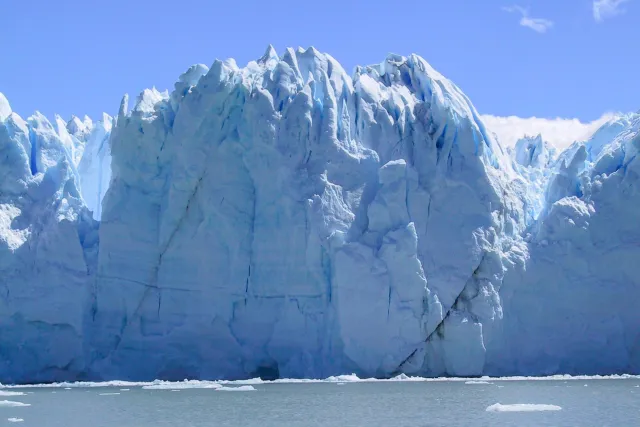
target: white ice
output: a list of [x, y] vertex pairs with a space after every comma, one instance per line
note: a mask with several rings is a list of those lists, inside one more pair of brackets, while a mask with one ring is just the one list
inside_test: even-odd
[[249, 385], [243, 385], [245, 386], [231, 387], [226, 386], [218, 388], [217, 391], [254, 391], [256, 390], [253, 386]]
[[16, 396], [25, 395], [25, 393], [23, 392], [16, 391], [12, 391], [0, 390], [0, 397], [7, 396]]
[[15, 401], [3, 400], [1, 401], [0, 402], [0, 407], [22, 407], [31, 406], [31, 404]]
[[562, 407], [556, 405], [544, 404], [503, 404], [497, 403], [487, 407], [486, 410], [488, 412], [525, 412], [548, 411], [558, 411], [562, 409]]
[[222, 385], [213, 382], [197, 381], [185, 381], [183, 382], [158, 382], [153, 384], [143, 385], [141, 389], [154, 390], [165, 390], [188, 389], [218, 389], [222, 387]]
[[[361, 378], [353, 374], [328, 377], [324, 379], [312, 379], [282, 378], [274, 380], [265, 380], [258, 378], [231, 381], [227, 380], [213, 381], [185, 380], [176, 382], [157, 380], [150, 382], [111, 381], [99, 382], [47, 383], [12, 386], [8, 385], [0, 385], [6, 389], [57, 388], [91, 388], [128, 387], [139, 387], [145, 389], [173, 389], [206, 388], [216, 389], [224, 385], [228, 385], [289, 384], [338, 383], [345, 384], [349, 382], [442, 382], [482, 382], [543, 381], [561, 381], [565, 383], [569, 381], [585, 381], [624, 380], [635, 381], [640, 380], [640, 376], [627, 374], [604, 376], [599, 375], [591, 376], [579, 375], [581, 376], [558, 375], [534, 377], [520, 376], [491, 377], [485, 376], [480, 378], [450, 377], [427, 377], [409, 376], [402, 374], [388, 379], [368, 378]], [[119, 391], [129, 391], [129, 388], [123, 388]], [[26, 392], [30, 395], [34, 392]]]

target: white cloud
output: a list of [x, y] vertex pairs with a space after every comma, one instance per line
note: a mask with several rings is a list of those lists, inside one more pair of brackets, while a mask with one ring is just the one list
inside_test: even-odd
[[508, 7], [503, 7], [503, 10], [510, 13], [517, 13], [521, 14], [521, 18], [519, 22], [520, 25], [531, 29], [539, 33], [544, 33], [554, 25], [553, 21], [547, 19], [541, 18], [530, 18], [528, 9], [515, 5]]
[[536, 136], [540, 133], [544, 140], [561, 150], [567, 147], [576, 141], [582, 141], [587, 139], [605, 122], [617, 115], [608, 112], [598, 119], [591, 122], [584, 123], [576, 119], [561, 118], [549, 119], [533, 117], [529, 118], [522, 118], [514, 116], [504, 117], [489, 115], [482, 115], [481, 117], [488, 130], [496, 134], [501, 144], [506, 147], [513, 147], [518, 140], [525, 136]]
[[613, 17], [622, 14], [626, 11], [620, 7], [629, 0], [593, 0], [593, 15], [595, 20], [599, 22], [607, 18]]

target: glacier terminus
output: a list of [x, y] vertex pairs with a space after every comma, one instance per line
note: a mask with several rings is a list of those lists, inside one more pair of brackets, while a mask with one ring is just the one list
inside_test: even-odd
[[379, 65], [357, 67], [350, 76], [334, 58], [315, 49], [287, 49], [280, 55], [270, 46], [262, 57], [241, 68], [232, 59], [191, 67], [180, 76], [172, 91], [143, 90], [130, 110], [126, 95], [116, 116], [51, 120], [38, 113], [25, 120], [12, 111], [9, 101], [0, 93], [0, 383], [100, 380], [318, 378], [341, 374], [381, 377], [398, 375], [449, 376], [640, 373], [640, 114], [616, 115], [588, 138], [560, 152], [536, 135], [523, 138], [513, 147], [505, 148], [485, 124], [467, 96], [419, 56], [390, 55]]

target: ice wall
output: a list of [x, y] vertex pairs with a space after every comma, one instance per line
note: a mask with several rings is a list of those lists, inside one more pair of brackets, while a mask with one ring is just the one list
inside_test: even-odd
[[[322, 376], [352, 370], [367, 375], [385, 375], [404, 370], [456, 374], [481, 374], [484, 358], [481, 319], [499, 316], [499, 290], [504, 260], [523, 221], [517, 197], [506, 194], [511, 165], [498, 144], [488, 137], [467, 97], [419, 57], [390, 56], [380, 65], [358, 69], [352, 79], [333, 58], [312, 49], [287, 50], [281, 58], [270, 48], [259, 61], [239, 69], [232, 60], [194, 67], [182, 76], [173, 94], [145, 91], [128, 114], [125, 100], [112, 135], [113, 179], [103, 206], [95, 315], [94, 370], [110, 377], [167, 375], [183, 376], [240, 377], [268, 371], [287, 376]], [[474, 366], [447, 366], [443, 360], [460, 345], [434, 333], [437, 329], [459, 331], [473, 348]], [[427, 342], [444, 348], [432, 362], [425, 359]], [[465, 305], [482, 307], [476, 316]], [[477, 288], [490, 296], [476, 297]]]
[[390, 55], [381, 64], [357, 68], [350, 77], [332, 57], [311, 49], [288, 49], [280, 56], [270, 47], [262, 58], [240, 69], [232, 59], [188, 68], [171, 92], [143, 91], [130, 112], [126, 96], [116, 118], [55, 120], [53, 125], [38, 113], [24, 123], [0, 95], [0, 382], [75, 379], [153, 379], [277, 377], [317, 377], [354, 372], [363, 376], [416, 375], [530, 375], [560, 373], [615, 373], [640, 371], [639, 318], [634, 306], [640, 287], [633, 261], [640, 259], [638, 229], [639, 115], [624, 115], [610, 121], [587, 142], [577, 142], [558, 156], [541, 138], [524, 138], [509, 154], [489, 135], [467, 96], [419, 57]]
[[[546, 192], [546, 211], [535, 226], [529, 242], [529, 258], [525, 271], [512, 270], [508, 274], [503, 288], [504, 334], [497, 343], [491, 365], [486, 371], [502, 374], [523, 373], [550, 374], [560, 372], [572, 374], [608, 374], [640, 371], [640, 312], [636, 309], [640, 297], [640, 277], [637, 273], [637, 265], [640, 258], [640, 161], [637, 156], [640, 146], [640, 114], [625, 117], [626, 124], [604, 145], [601, 132], [610, 130], [610, 124], [606, 124], [588, 141], [573, 151], [559, 168], [554, 171]], [[595, 153], [599, 153], [589, 161], [588, 152]]]
[[90, 298], [89, 290], [96, 275], [91, 266], [95, 267], [97, 259], [97, 226], [84, 206], [76, 185], [76, 175], [69, 148], [48, 120], [38, 113], [25, 121], [12, 112], [6, 99], [0, 93], [0, 381], [5, 382], [12, 381], [31, 382], [76, 379], [85, 368], [83, 345], [85, 312]]

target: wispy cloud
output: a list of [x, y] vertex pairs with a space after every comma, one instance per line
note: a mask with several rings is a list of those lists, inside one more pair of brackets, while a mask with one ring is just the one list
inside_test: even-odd
[[553, 119], [532, 117], [524, 118], [514, 116], [506, 117], [487, 115], [480, 116], [489, 130], [497, 135], [499, 141], [505, 146], [513, 147], [519, 139], [528, 136], [542, 135], [543, 139], [559, 149], [564, 149], [576, 141], [584, 141], [591, 137], [595, 131], [608, 121], [616, 117], [617, 113], [607, 113], [592, 122], [583, 122], [574, 118], [557, 118]]
[[[554, 25], [553, 21], [547, 19], [541, 18], [534, 18], [530, 17], [528, 9], [517, 5], [513, 5], [515, 6], [503, 7], [502, 9], [507, 12], [512, 13], [519, 13], [521, 16], [519, 23], [521, 26], [529, 28], [539, 33], [544, 33], [548, 30]], [[616, 0], [619, 1], [626, 1], [624, 0]], [[612, 1], [617, 1], [615, 0], [609, 0]]]
[[608, 18], [625, 13], [625, 11], [621, 6], [630, 0], [593, 0], [593, 15], [595, 20], [599, 22], [607, 18]]

